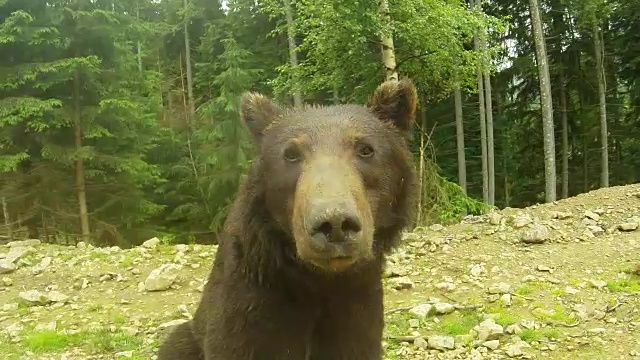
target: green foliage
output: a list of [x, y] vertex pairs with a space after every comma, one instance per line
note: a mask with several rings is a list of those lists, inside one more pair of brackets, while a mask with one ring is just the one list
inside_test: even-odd
[[[0, 0], [0, 195], [7, 203], [9, 222], [21, 236], [56, 236], [60, 242], [79, 238], [79, 185], [83, 180], [91, 234], [96, 243], [127, 246], [157, 235], [172, 241], [214, 241], [254, 151], [238, 115], [238, 97], [245, 90], [260, 91], [288, 104], [294, 89], [300, 89], [305, 101], [322, 104], [351, 102], [363, 103], [385, 76], [381, 61], [380, 35], [393, 36], [398, 73], [417, 82], [427, 129], [414, 129], [410, 142], [415, 154], [421, 130], [429, 133], [434, 153], [423, 172], [421, 224], [457, 222], [466, 214], [481, 214], [491, 208], [476, 199], [481, 197], [480, 135], [476, 73], [478, 64], [487, 64], [492, 74], [497, 202], [499, 206], [525, 206], [540, 201], [544, 186], [539, 87], [527, 2], [499, 0], [484, 3], [483, 8], [470, 9], [465, 0], [389, 0], [390, 23], [381, 15], [377, 2], [292, 0], [293, 23], [287, 25], [283, 0], [231, 0], [224, 2], [200, 0], [80, 0], [76, 1]], [[543, 0], [540, 5], [551, 70], [558, 156], [561, 152], [560, 121], [564, 113], [568, 119], [569, 192], [570, 196], [597, 187], [600, 162], [598, 99], [592, 26], [599, 24], [602, 29], [609, 123], [611, 185], [640, 181], [640, 48], [640, 4], [634, 0]], [[452, 89], [462, 88], [467, 182], [467, 195], [457, 184], [457, 163]], [[289, 63], [288, 25], [295, 35], [299, 65], [295, 68]], [[473, 34], [483, 32], [488, 42], [487, 51], [473, 51]], [[187, 76], [185, 30], [188, 34], [192, 77]], [[560, 109], [560, 88], [566, 92], [566, 109]]]
[[451, 224], [461, 221], [464, 216], [469, 215], [481, 215], [489, 211], [492, 207], [481, 201], [473, 198], [465, 194], [462, 188], [457, 184], [442, 177], [436, 172], [430, 169], [435, 165], [430, 165], [424, 173], [432, 175], [423, 181], [423, 217], [420, 226], [429, 223]]

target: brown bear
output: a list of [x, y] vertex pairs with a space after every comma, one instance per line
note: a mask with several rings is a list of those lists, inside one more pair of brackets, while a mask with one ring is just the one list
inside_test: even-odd
[[283, 109], [262, 95], [247, 92], [242, 98], [241, 115], [261, 151], [253, 162], [227, 218], [214, 264], [199, 306], [192, 320], [178, 326], [160, 347], [158, 360], [285, 360], [379, 360], [383, 357], [382, 340], [384, 323], [382, 275], [385, 255], [399, 242], [401, 231], [411, 223], [416, 204], [417, 184], [415, 169], [405, 138], [414, 121], [417, 98], [415, 87], [409, 79], [388, 81], [377, 88], [366, 106], [352, 104]]

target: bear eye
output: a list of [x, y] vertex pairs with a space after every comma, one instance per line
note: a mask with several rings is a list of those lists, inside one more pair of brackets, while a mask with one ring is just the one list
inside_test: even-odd
[[302, 155], [300, 149], [294, 144], [289, 144], [285, 149], [283, 153], [283, 157], [286, 161], [291, 162], [297, 162], [302, 159]]
[[356, 151], [358, 155], [359, 156], [363, 158], [368, 158], [374, 155], [374, 150], [372, 146], [368, 144], [364, 143], [357, 143], [356, 146]]

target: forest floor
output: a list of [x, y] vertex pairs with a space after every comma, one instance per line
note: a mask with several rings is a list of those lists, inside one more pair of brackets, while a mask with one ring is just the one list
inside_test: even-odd
[[[640, 184], [598, 190], [554, 203], [522, 209], [507, 209], [478, 217], [471, 217], [457, 225], [445, 227], [436, 225], [406, 234], [404, 246], [390, 256], [385, 280], [387, 321], [384, 344], [387, 359], [640, 359]], [[2, 359], [153, 359], [159, 340], [170, 326], [189, 317], [197, 305], [214, 256], [215, 246], [167, 245], [153, 239], [145, 245], [131, 249], [79, 247], [68, 247], [25, 242], [0, 247], [0, 352]]]

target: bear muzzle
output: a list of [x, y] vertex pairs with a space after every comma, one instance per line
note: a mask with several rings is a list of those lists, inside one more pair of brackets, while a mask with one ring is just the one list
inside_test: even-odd
[[308, 205], [308, 211], [304, 227], [306, 231], [298, 236], [296, 240], [299, 255], [301, 259], [312, 263], [319, 267], [334, 271], [340, 271], [345, 270], [362, 258], [369, 258], [372, 252], [372, 232], [365, 228], [364, 224], [369, 222], [361, 216], [354, 199], [346, 198], [327, 198], [310, 201]]

